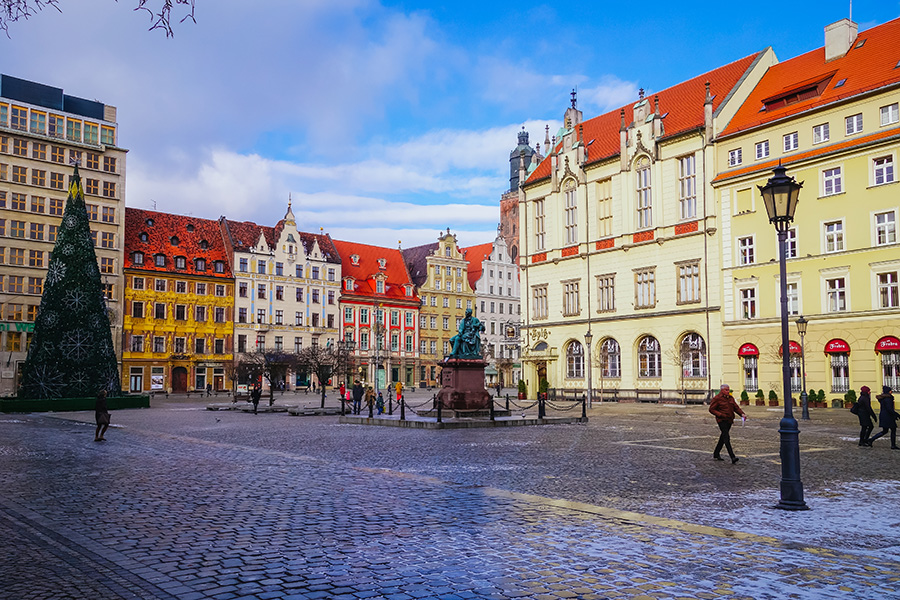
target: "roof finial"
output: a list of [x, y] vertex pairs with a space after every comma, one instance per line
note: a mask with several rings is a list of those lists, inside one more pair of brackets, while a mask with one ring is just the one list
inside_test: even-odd
[[639, 100], [643, 100], [644, 99], [645, 91], [643, 87], [642, 87], [640, 88], [639, 89]]
[[571, 107], [574, 109], [578, 108], [577, 107], [577, 87], [575, 87], [572, 91], [570, 95], [571, 95]]
[[711, 102], [712, 98], [710, 91], [710, 83], [708, 80], [705, 84], [705, 102], [707, 103]]
[[398, 250], [401, 249], [402, 249], [402, 241], [400, 240], [398, 240]]

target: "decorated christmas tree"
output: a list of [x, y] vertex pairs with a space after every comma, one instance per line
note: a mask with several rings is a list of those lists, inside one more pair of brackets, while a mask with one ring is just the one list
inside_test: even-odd
[[101, 278], [93, 245], [80, 177], [76, 166], [70, 182], [68, 199], [47, 273], [41, 303], [23, 372], [21, 396], [28, 398], [58, 398], [91, 397], [101, 390], [117, 395], [121, 393], [119, 374]]

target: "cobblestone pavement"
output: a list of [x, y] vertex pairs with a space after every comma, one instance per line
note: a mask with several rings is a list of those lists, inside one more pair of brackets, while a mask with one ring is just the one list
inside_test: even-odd
[[476, 430], [424, 430], [340, 425], [335, 418], [206, 411], [204, 401], [174, 397], [154, 400], [152, 409], [116, 411], [105, 443], [93, 443], [92, 413], [0, 416], [0, 599], [315, 599], [544, 599], [885, 598], [900, 592], [900, 523], [897, 476], [900, 454], [884, 445], [863, 449], [855, 446], [853, 417], [844, 411], [814, 411], [812, 422], [801, 422], [803, 480], [811, 512], [790, 513], [774, 510], [779, 477], [777, 425], [780, 412], [751, 407], [751, 420], [732, 433], [739, 464], [711, 461], [716, 428], [703, 407], [605, 405], [591, 410], [589, 424]]

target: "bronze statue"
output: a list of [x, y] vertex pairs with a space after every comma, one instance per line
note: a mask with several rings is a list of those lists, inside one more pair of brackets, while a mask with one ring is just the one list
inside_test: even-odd
[[482, 351], [480, 334], [485, 331], [485, 326], [479, 319], [473, 316], [472, 309], [466, 309], [465, 317], [460, 323], [458, 329], [458, 334], [451, 338], [452, 349], [449, 358], [472, 359], [478, 359], [482, 358]]

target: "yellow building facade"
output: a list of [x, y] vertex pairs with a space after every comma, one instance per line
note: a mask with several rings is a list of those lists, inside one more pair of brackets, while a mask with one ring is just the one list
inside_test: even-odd
[[[826, 47], [772, 66], [718, 141], [716, 149], [720, 172], [714, 183], [716, 200], [722, 204], [722, 236], [724, 379], [736, 390], [775, 392], [782, 403], [779, 254], [776, 233], [768, 218], [757, 186], [764, 185], [779, 162], [803, 187], [787, 245], [787, 283], [791, 341], [792, 388], [796, 395], [803, 387], [804, 356], [806, 389], [824, 390], [828, 400], [841, 399], [847, 391], [867, 384], [877, 394], [883, 385], [900, 386], [900, 257], [897, 228], [900, 206], [897, 166], [900, 155], [900, 75], [895, 67], [900, 57], [900, 19], [857, 34], [855, 24], [845, 20], [826, 28]], [[801, 339], [794, 324], [801, 314], [809, 321], [807, 334]]]

